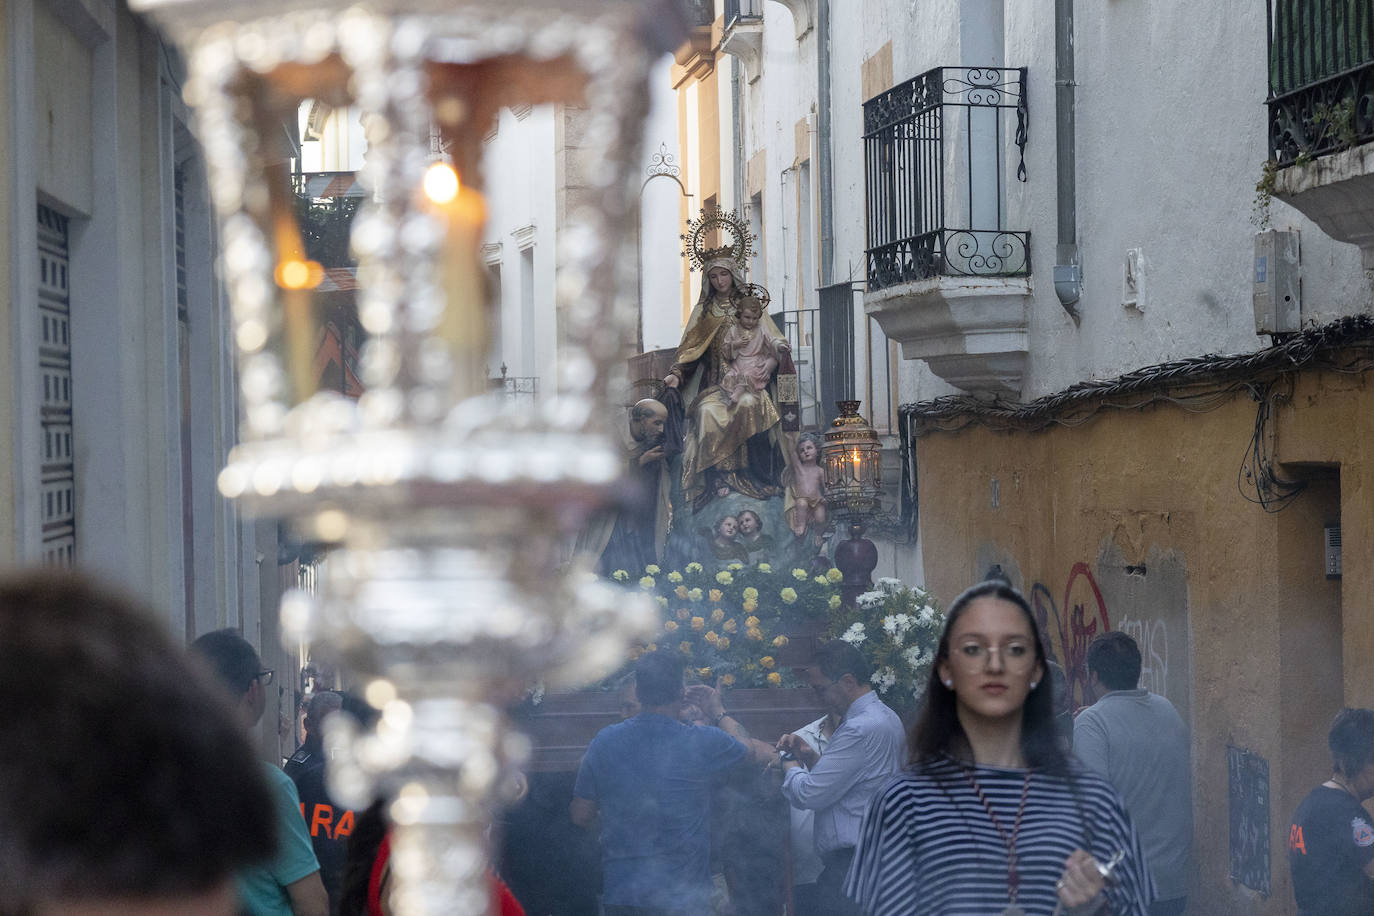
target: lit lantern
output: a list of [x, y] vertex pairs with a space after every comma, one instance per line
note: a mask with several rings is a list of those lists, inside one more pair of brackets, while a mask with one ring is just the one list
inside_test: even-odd
[[[374, 793], [391, 799], [393, 907], [400, 916], [485, 914], [488, 910], [486, 827], [530, 744], [508, 727], [503, 710], [531, 679], [582, 684], [620, 663], [630, 641], [651, 636], [653, 606], [563, 566], [563, 545], [588, 517], [617, 498], [623, 455], [609, 431], [608, 385], [635, 335], [634, 278], [640, 137], [651, 67], [685, 32], [674, 0], [383, 0], [370, 6], [320, 0], [130, 0], [136, 10], [149, 12], [179, 45], [189, 66], [186, 94], [206, 156], [237, 346], [242, 420], [219, 488], [248, 514], [284, 519], [300, 538], [328, 545], [315, 596], [288, 595], [280, 615], [287, 640], [322, 643], [367, 682], [366, 695], [381, 716], [367, 735], [338, 717], [326, 724], [344, 749], [331, 763], [331, 791], [346, 805], [365, 805]], [[559, 378], [541, 403], [511, 403], [488, 392], [486, 364], [492, 334], [480, 247], [483, 223], [482, 139], [501, 107], [559, 102], [585, 109], [586, 194], [563, 222], [558, 256]], [[307, 258], [293, 206], [289, 147], [283, 129], [306, 98], [358, 111], [369, 146], [360, 181], [369, 198], [351, 227], [351, 248], [358, 261], [361, 396], [355, 400], [318, 388], [313, 367], [321, 329], [321, 266]]]
[[822, 453], [825, 495], [830, 512], [839, 523], [847, 522], [850, 537], [836, 546], [835, 558], [836, 566], [844, 576], [841, 599], [851, 607], [857, 594], [872, 588], [871, 574], [877, 563], [876, 545], [863, 536], [867, 523], [881, 511], [881, 443], [877, 434], [858, 412], [860, 402], [855, 399], [836, 402], [840, 412], [825, 433]]

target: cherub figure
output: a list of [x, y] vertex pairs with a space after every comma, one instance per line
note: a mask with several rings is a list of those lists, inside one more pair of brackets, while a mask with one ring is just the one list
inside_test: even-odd
[[733, 560], [748, 561], [748, 551], [736, 540], [739, 530], [738, 519], [732, 515], [726, 515], [717, 520], [713, 528], [711, 540], [711, 546], [714, 556], [720, 560]]
[[819, 464], [820, 450], [820, 439], [816, 433], [805, 433], [799, 438], [796, 448], [796, 461], [790, 465], [785, 473], [785, 511], [789, 526], [797, 536], [804, 535], [809, 525], [814, 524], [819, 531], [824, 529], [826, 522], [826, 503], [822, 487], [824, 478], [823, 470]]
[[747, 509], [740, 512], [737, 517], [738, 530], [739, 534], [738, 541], [751, 556], [756, 553], [764, 551], [771, 551], [774, 546], [774, 539], [771, 535], [764, 533], [762, 520], [759, 514], [752, 510]]

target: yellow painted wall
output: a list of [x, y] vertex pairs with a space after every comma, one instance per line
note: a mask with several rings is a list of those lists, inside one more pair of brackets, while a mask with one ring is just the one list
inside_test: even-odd
[[[1048, 629], [1053, 651], [1072, 674], [1089, 639], [1106, 628], [1124, 629], [1141, 641], [1147, 669], [1142, 681], [1173, 700], [1192, 727], [1197, 871], [1189, 911], [1212, 914], [1284, 914], [1294, 912], [1286, 852], [1288, 818], [1305, 793], [1330, 774], [1325, 731], [1340, 705], [1374, 705], [1374, 484], [1368, 462], [1374, 455], [1374, 399], [1366, 389], [1371, 377], [1312, 372], [1298, 378], [1291, 403], [1277, 407], [1274, 434], [1281, 475], [1309, 479], [1309, 487], [1290, 507], [1273, 515], [1242, 497], [1236, 477], [1254, 428], [1257, 404], [1242, 392], [1208, 413], [1191, 413], [1174, 406], [1102, 412], [1080, 426], [1033, 432], [998, 432], [979, 427], [927, 434], [917, 441], [922, 541], [927, 586], [945, 603], [997, 564], [1032, 598]], [[1271, 894], [1268, 899], [1231, 882], [1229, 854], [1228, 744], [1252, 751], [1268, 761]], [[1339, 520], [1343, 528], [1345, 578], [1328, 581], [1322, 565], [1322, 527]]]

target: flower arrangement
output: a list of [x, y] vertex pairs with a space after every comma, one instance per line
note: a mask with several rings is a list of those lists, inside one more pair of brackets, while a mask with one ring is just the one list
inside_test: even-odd
[[922, 697], [944, 624], [944, 617], [933, 598], [920, 587], [906, 588], [899, 579], [886, 578], [878, 580], [878, 589], [858, 595], [855, 607], [834, 615], [825, 637], [841, 639], [860, 649], [873, 665], [872, 685], [886, 703], [901, 714], [913, 712]]
[[776, 571], [766, 562], [751, 567], [737, 562], [715, 572], [694, 561], [679, 570], [665, 571], [656, 565], [647, 566], [640, 577], [619, 569], [610, 577], [623, 584], [653, 592], [662, 613], [661, 631], [655, 641], [631, 654], [666, 646], [677, 646], [688, 660], [689, 671], [696, 679], [729, 687], [793, 686], [796, 678], [777, 662], [776, 653], [788, 644], [784, 631], [792, 624], [807, 619], [824, 619], [842, 609], [839, 588], [842, 577], [835, 569], [816, 575], [800, 568]]

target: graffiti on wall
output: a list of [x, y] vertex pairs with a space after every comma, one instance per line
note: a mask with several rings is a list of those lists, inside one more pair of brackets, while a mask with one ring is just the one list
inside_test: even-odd
[[1267, 897], [1271, 892], [1269, 824], [1270, 820], [1269, 789], [1269, 767], [1266, 759], [1246, 749], [1228, 745], [1229, 843], [1230, 875], [1233, 881], [1251, 888]]
[[1093, 638], [1112, 629], [1108, 608], [1097, 583], [1086, 562], [1078, 562], [1072, 568], [1068, 577], [1062, 604], [1057, 603], [1048, 586], [1037, 581], [1031, 589], [1031, 603], [1042, 633], [1048, 642], [1047, 651], [1051, 659], [1062, 667], [1068, 682], [1070, 708], [1076, 708], [1090, 700], [1086, 664], [1086, 650]]

